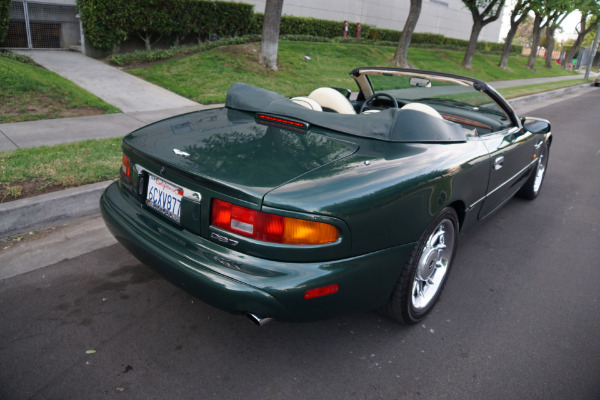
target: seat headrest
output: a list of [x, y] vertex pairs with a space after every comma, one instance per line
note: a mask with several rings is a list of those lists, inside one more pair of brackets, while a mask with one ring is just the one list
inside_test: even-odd
[[294, 97], [290, 99], [291, 101], [304, 107], [315, 111], [322, 111], [322, 107], [320, 106], [318, 102], [308, 97]]
[[330, 109], [341, 114], [356, 114], [354, 108], [347, 98], [335, 89], [327, 87], [323, 87], [315, 90], [307, 97], [314, 100], [321, 105], [321, 107]]
[[430, 106], [422, 103], [410, 103], [405, 105], [400, 109], [405, 110], [413, 110], [423, 112], [434, 117], [441, 119], [443, 119], [443, 118], [439, 112]]

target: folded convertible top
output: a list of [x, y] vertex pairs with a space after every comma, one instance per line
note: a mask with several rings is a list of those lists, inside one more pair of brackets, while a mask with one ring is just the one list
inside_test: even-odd
[[234, 109], [251, 112], [257, 112], [283, 116], [296, 119], [324, 128], [356, 136], [392, 142], [463, 142], [467, 140], [466, 131], [458, 124], [431, 116], [420, 111], [413, 110], [389, 109], [376, 113], [350, 115], [310, 110], [295, 103], [278, 93], [243, 83], [235, 83], [231, 87], [227, 95], [225, 106]]

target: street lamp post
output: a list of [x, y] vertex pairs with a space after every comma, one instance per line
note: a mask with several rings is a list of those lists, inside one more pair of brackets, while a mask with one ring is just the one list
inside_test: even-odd
[[595, 57], [598, 48], [598, 44], [600, 36], [600, 25], [597, 30], [596, 36], [592, 47], [591, 55], [586, 71], [584, 78], [584, 80], [588, 80], [593, 61]]

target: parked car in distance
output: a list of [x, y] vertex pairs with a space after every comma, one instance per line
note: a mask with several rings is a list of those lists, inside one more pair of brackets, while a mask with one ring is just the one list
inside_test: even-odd
[[308, 321], [360, 310], [378, 309], [397, 321], [411, 324], [422, 320], [436, 303], [450, 274], [460, 235], [517, 195], [530, 200], [539, 195], [545, 175], [552, 139], [550, 122], [539, 118], [519, 118], [509, 104], [489, 85], [476, 79], [437, 72], [367, 66], [350, 71], [358, 90], [322, 87], [305, 96], [290, 98], [240, 82], [230, 87], [224, 107], [184, 114], [149, 125], [127, 135], [122, 142], [123, 161], [119, 181], [108, 186], [100, 201], [103, 217], [114, 236], [145, 264], [204, 301], [229, 312], [246, 314], [260, 326], [271, 319], [286, 321]]

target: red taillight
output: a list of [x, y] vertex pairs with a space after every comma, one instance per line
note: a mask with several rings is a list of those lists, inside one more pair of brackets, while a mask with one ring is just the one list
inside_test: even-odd
[[121, 171], [126, 178], [129, 178], [130, 176], [130, 158], [124, 154], [122, 156], [122, 162]]
[[339, 285], [335, 284], [332, 285], [308, 290], [307, 290], [304, 295], [305, 300], [306, 299], [310, 299], [318, 297], [320, 297], [332, 294], [337, 293], [339, 289]]
[[309, 221], [286, 217], [258, 211], [232, 204], [215, 198], [212, 203], [211, 214], [211, 224], [227, 231], [258, 240], [277, 243], [306, 245], [311, 244], [323, 244], [335, 242], [339, 236], [339, 232], [335, 226], [319, 222]]

